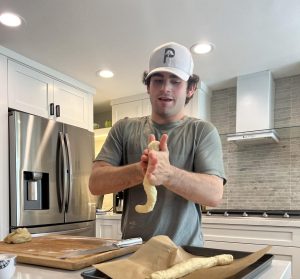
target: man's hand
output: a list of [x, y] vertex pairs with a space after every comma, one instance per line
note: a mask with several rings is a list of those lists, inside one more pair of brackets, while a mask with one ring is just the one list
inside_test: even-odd
[[[143, 153], [141, 157], [141, 161], [140, 164], [144, 175], [144, 177], [147, 171], [149, 156], [148, 158], [149, 150], [150, 149], [146, 148]], [[154, 135], [152, 133], [150, 136], [149, 134], [148, 143], [149, 143], [156, 140]]]
[[[154, 185], [159, 185], [164, 184], [164, 182], [168, 181], [171, 174], [172, 169], [169, 160], [169, 153], [167, 145], [167, 141], [168, 137], [167, 134], [163, 134], [160, 140], [160, 151], [145, 149], [145, 150], [141, 158], [141, 165], [144, 173], [147, 177], [150, 183]], [[154, 135], [149, 135], [149, 142], [155, 140]]]
[[[171, 165], [169, 159], [169, 153], [167, 144], [168, 136], [164, 133], [160, 140], [160, 151], [157, 151], [146, 149], [141, 157], [140, 165], [142, 169], [144, 176], [146, 176], [151, 185], [163, 185], [169, 190], [188, 200], [201, 204], [211, 206], [216, 206], [221, 202], [223, 193], [223, 179], [217, 176], [204, 173], [196, 173], [183, 170]], [[149, 135], [149, 142], [155, 140], [154, 135]]]

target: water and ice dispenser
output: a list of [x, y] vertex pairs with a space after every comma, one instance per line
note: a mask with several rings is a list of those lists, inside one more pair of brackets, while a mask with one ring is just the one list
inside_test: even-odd
[[38, 172], [32, 172], [24, 171], [24, 209], [27, 210], [38, 210], [49, 209], [49, 175], [48, 173]]

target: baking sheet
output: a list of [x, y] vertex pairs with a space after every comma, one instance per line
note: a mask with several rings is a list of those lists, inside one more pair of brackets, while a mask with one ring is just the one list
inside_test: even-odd
[[[229, 279], [253, 279], [263, 271], [271, 265], [273, 257], [275, 257], [271, 254], [264, 254], [260, 259], [237, 274], [228, 278]], [[197, 256], [211, 257], [216, 255], [225, 254], [233, 254], [234, 259], [238, 259], [243, 258], [251, 254], [251, 252], [238, 251], [218, 249], [207, 248], [188, 246], [181, 247], [187, 252]], [[82, 271], [81, 276], [85, 279], [112, 279], [97, 269], [94, 268], [83, 272]]]

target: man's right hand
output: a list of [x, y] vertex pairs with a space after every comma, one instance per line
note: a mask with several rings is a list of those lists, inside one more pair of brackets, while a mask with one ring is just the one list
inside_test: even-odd
[[[141, 160], [140, 164], [144, 175], [145, 175], [147, 171], [149, 156], [148, 158], [149, 151], [148, 146], [144, 151], [141, 157]], [[148, 138], [148, 145], [151, 142], [156, 140], [154, 135], [152, 134], [150, 134]]]

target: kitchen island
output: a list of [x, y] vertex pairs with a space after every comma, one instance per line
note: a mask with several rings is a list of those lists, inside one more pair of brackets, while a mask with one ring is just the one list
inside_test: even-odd
[[[92, 267], [77, 271], [70, 271], [58, 269], [30, 265], [24, 264], [17, 264], [15, 273], [12, 279], [71, 279], [82, 278], [81, 275], [82, 272], [91, 268]], [[291, 266], [290, 262], [286, 261], [277, 260], [273, 260], [271, 266], [265, 270], [258, 276], [255, 278], [262, 279], [291, 279]]]

